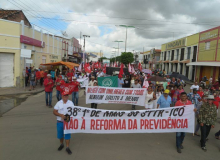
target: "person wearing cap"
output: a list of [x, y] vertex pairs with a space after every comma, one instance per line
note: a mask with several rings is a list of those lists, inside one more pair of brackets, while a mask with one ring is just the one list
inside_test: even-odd
[[201, 106], [199, 114], [199, 118], [201, 134], [201, 139], [200, 141], [202, 150], [207, 151], [206, 144], [207, 138], [212, 127], [213, 128], [214, 128], [216, 120], [217, 120], [217, 109], [213, 102], [215, 100], [213, 95], [208, 95], [208, 97], [206, 97], [207, 101], [207, 103], [205, 103]]
[[[185, 132], [176, 132], [176, 142], [177, 152], [179, 153], [183, 152], [180, 150], [183, 149], [183, 143], [185, 135]], [[187, 94], [186, 92], [182, 92], [180, 95], [180, 100], [177, 101], [175, 105], [175, 107], [180, 106], [190, 105], [192, 104], [191, 101], [187, 99]], [[196, 109], [194, 109], [194, 112], [196, 112]]]
[[189, 100], [192, 102], [192, 105], [193, 103], [196, 109], [197, 107], [199, 100], [201, 100], [201, 98], [199, 94], [198, 95], [197, 90], [195, 87], [193, 90], [193, 93], [190, 93], [187, 95]]
[[78, 106], [79, 92], [80, 83], [77, 81], [76, 77], [73, 77], [73, 81], [71, 83], [74, 87], [72, 94], [72, 101], [74, 104], [74, 105]]
[[60, 141], [60, 145], [58, 149], [58, 151], [61, 151], [64, 147], [64, 140], [65, 138], [66, 147], [66, 151], [69, 155], [72, 154], [72, 153], [69, 147], [71, 136], [71, 134], [64, 134], [64, 122], [63, 124], [64, 119], [66, 119], [65, 113], [65, 109], [66, 111], [68, 107], [74, 107], [74, 105], [72, 101], [68, 100], [69, 98], [69, 92], [67, 91], [63, 91], [62, 94], [62, 100], [58, 101], [54, 107], [53, 113], [57, 118], [57, 137]]
[[94, 76], [91, 76], [91, 80], [88, 85], [89, 86], [94, 86], [95, 81], [96, 82], [98, 81], [96, 81]]
[[57, 92], [56, 93], [57, 100], [60, 101], [61, 99], [61, 94], [62, 88], [61, 90], [60, 86], [65, 84], [65, 81], [63, 80], [61, 75], [59, 75], [57, 80], [55, 82]]
[[166, 108], [171, 107], [171, 105], [172, 101], [170, 96], [169, 95], [170, 92], [167, 88], [162, 95], [160, 97], [157, 102], [157, 108]]
[[52, 79], [51, 80], [51, 75], [49, 74], [47, 74], [47, 78], [45, 79], [44, 80], [45, 91], [46, 101], [46, 106], [49, 106], [51, 109], [52, 105], [52, 94], [54, 83]]

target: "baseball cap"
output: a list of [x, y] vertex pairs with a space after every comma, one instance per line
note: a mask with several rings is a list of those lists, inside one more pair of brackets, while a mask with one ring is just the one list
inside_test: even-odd
[[47, 74], [47, 78], [49, 76], [51, 76], [51, 74]]
[[167, 89], [163, 92], [166, 94], [169, 94], [170, 91]]
[[65, 95], [69, 95], [69, 91], [63, 91], [62, 93], [63, 97]]

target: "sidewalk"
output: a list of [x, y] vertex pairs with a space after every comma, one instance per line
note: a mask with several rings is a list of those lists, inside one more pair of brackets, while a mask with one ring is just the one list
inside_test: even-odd
[[44, 86], [42, 86], [38, 85], [34, 90], [30, 91], [28, 90], [30, 89], [29, 86], [25, 87], [26, 88], [22, 87], [20, 88], [12, 87], [0, 88], [0, 96], [2, 95], [6, 95], [19, 94], [23, 94], [30, 93], [28, 94], [36, 93], [40, 92], [44, 90]]

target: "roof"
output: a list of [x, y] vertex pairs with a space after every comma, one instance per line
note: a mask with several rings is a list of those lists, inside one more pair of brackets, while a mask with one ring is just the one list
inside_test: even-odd
[[31, 24], [25, 15], [22, 10], [8, 10], [0, 9], [0, 19], [6, 19], [6, 20], [10, 18], [11, 17], [15, 16], [17, 14], [22, 13], [24, 16], [24, 18], [29, 24], [31, 27]]

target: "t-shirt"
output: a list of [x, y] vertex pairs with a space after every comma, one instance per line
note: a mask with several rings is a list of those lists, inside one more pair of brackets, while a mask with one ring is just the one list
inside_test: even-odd
[[121, 88], [122, 88], [123, 83], [124, 85], [124, 80], [123, 79], [119, 79], [118, 77], [118, 87]]
[[50, 74], [51, 72], [51, 77], [54, 78], [55, 78], [55, 71], [51, 71]]
[[44, 71], [40, 71], [40, 77], [43, 78], [44, 76]]
[[186, 103], [184, 103], [180, 100], [178, 100], [175, 105], [175, 106], [179, 106], [190, 105], [192, 104], [191, 101], [187, 100]]
[[132, 86], [130, 87], [135, 88], [141, 88], [141, 86], [138, 82], [138, 84], [132, 84]]
[[[55, 110], [59, 110], [58, 111], [59, 114], [63, 114], [63, 115], [68, 114], [64, 112], [67, 112], [67, 108], [69, 107], [73, 107], [74, 105], [72, 101], [68, 100], [65, 105], [63, 102], [63, 100], [59, 100], [61, 101], [58, 101], [54, 107]], [[63, 121], [63, 119], [59, 116], [57, 116], [57, 120], [59, 121]]]
[[199, 94], [201, 98], [203, 97], [204, 93], [203, 91], [198, 91], [197, 94]]
[[56, 87], [56, 88], [58, 91], [62, 91], [60, 87], [60, 86], [61, 85], [65, 84], [64, 80], [60, 79], [62, 80], [58, 79], [57, 78], [56, 83], [59, 83], [61, 84], [59, 85], [57, 84]]
[[71, 84], [75, 86], [73, 90], [73, 92], [78, 92], [79, 91], [79, 87], [80, 83], [77, 81], [72, 81]]
[[195, 89], [199, 90], [199, 85], [193, 85], [189, 88], [192, 90]]
[[220, 99], [219, 97], [215, 97], [215, 101], [213, 101], [213, 104], [215, 104], [217, 108], [217, 110], [219, 105]]
[[35, 77], [36, 77], [35, 73], [31, 73], [30, 76], [30, 81], [35, 81]]
[[125, 79], [124, 82], [124, 87], [126, 88], [130, 88], [131, 84], [131, 80], [129, 79]]
[[158, 105], [159, 103], [161, 109], [162, 108], [166, 108], [170, 107], [170, 105], [172, 102], [171, 97], [168, 95], [167, 99], [165, 99], [164, 95], [161, 95], [157, 102]]

